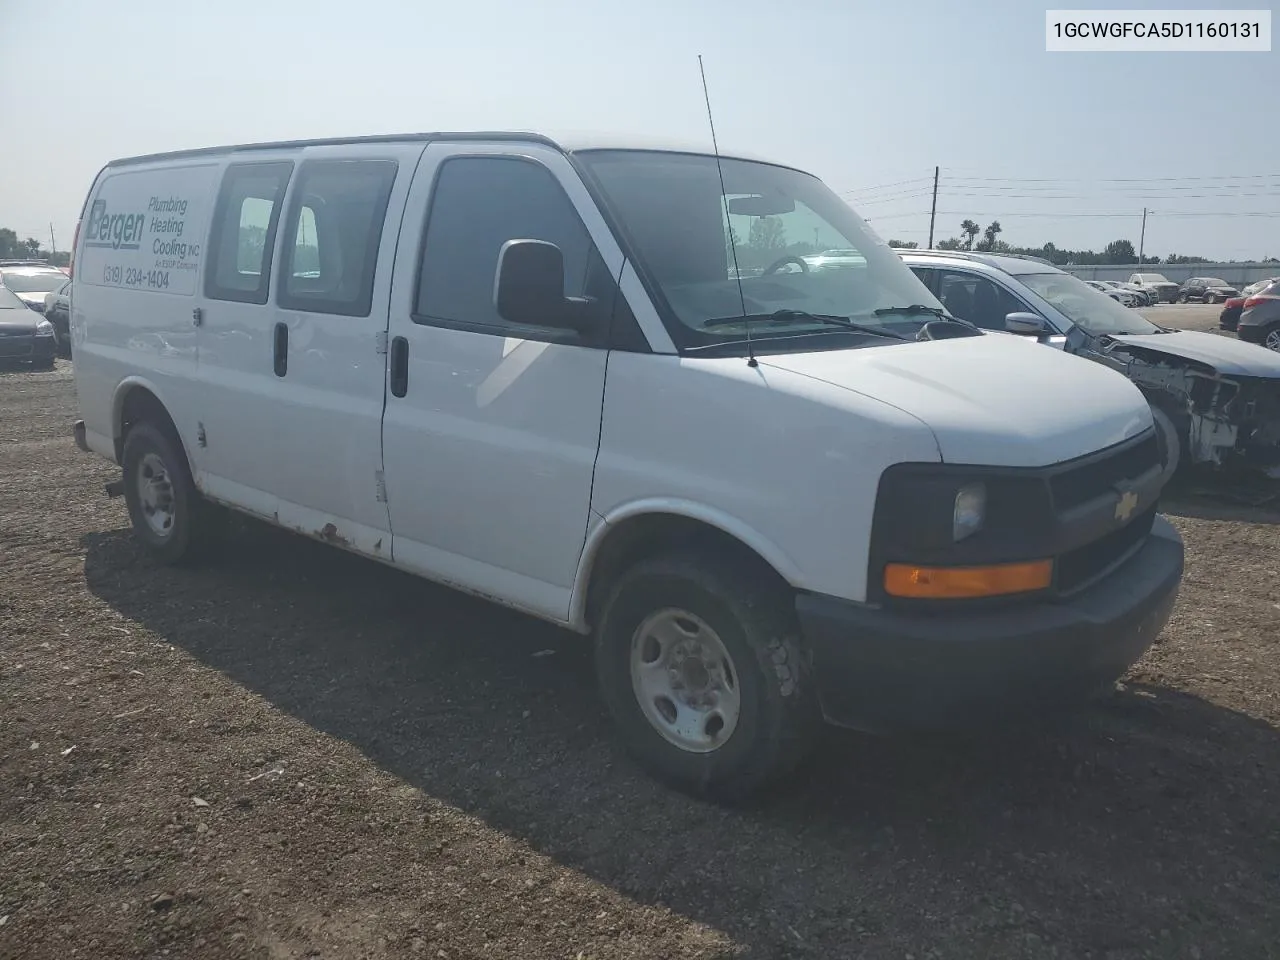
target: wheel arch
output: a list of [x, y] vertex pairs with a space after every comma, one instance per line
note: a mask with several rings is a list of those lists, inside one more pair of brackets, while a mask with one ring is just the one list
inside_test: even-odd
[[696, 503], [665, 499], [630, 504], [612, 512], [588, 532], [570, 601], [569, 627], [587, 634], [593, 628], [611, 586], [626, 569], [648, 556], [684, 546], [720, 551], [754, 567], [783, 587], [795, 587], [802, 578], [798, 567], [782, 549], [747, 524], [727, 514]]
[[142, 420], [152, 420], [174, 440], [186, 459], [188, 470], [191, 470], [191, 457], [158, 388], [149, 380], [136, 376], [131, 376], [120, 383], [116, 389], [113, 399], [111, 424], [113, 447], [117, 463], [122, 463], [124, 444], [129, 428]]

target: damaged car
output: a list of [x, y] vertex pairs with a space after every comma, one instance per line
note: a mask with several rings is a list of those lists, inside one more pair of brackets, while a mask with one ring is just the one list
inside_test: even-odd
[[911, 250], [899, 255], [952, 314], [990, 332], [1022, 335], [1113, 368], [1135, 383], [1147, 397], [1160, 430], [1168, 471], [1193, 464], [1250, 466], [1280, 478], [1280, 354], [1256, 345], [1210, 333], [1179, 330], [1155, 324], [1136, 311], [1124, 307], [1071, 274], [1040, 261], [1015, 255]]

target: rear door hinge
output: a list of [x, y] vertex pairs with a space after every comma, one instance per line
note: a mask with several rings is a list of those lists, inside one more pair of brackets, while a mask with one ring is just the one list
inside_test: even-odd
[[376, 333], [376, 353], [380, 355], [385, 355], [388, 351], [388, 332], [385, 330], [381, 330]]
[[384, 470], [375, 471], [375, 478], [376, 498], [377, 502], [387, 503], [387, 495]]

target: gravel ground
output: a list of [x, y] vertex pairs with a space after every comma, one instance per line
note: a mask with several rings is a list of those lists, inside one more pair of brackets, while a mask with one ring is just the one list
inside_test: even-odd
[[101, 492], [117, 468], [75, 450], [69, 437], [76, 404], [68, 365], [50, 373], [0, 371], [0, 958], [235, 957], [748, 958], [1244, 958], [1280, 956], [1280, 605], [1275, 514], [1192, 496], [1169, 507], [1189, 546], [1185, 586], [1172, 624], [1113, 697], [1075, 719], [994, 739], [872, 740], [833, 731], [789, 792], [752, 811], [729, 812], [669, 793], [635, 771], [612, 742], [581, 640], [337, 551], [248, 522], [235, 524], [225, 555], [199, 571], [156, 569], [133, 546], [122, 505]]

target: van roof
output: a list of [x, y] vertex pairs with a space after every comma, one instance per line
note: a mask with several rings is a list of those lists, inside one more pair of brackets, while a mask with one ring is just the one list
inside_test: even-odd
[[[246, 152], [333, 145], [443, 141], [507, 141], [517, 143], [537, 143], [567, 154], [598, 150], [621, 150], [654, 151], [714, 156], [710, 144], [622, 134], [571, 132], [566, 131], [554, 136], [531, 131], [446, 131], [275, 141], [204, 147], [142, 155], [113, 160], [106, 165], [112, 167], [164, 160]], [[777, 166], [791, 166], [740, 150], [720, 150], [722, 158], [757, 161]]]

